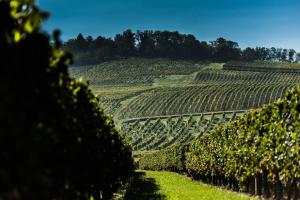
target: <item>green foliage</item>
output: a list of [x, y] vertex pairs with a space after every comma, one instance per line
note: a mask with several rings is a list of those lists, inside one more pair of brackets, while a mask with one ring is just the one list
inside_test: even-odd
[[268, 61], [270, 62], [262, 61], [243, 62], [241, 61], [230, 61], [232, 62], [228, 62], [224, 65], [224, 69], [232, 70], [247, 71], [263, 71], [270, 72], [274, 71], [281, 72], [300, 72], [300, 64], [296, 63], [286, 62], [288, 61], [278, 62], [274, 62]]
[[[297, 195], [299, 190], [300, 172], [299, 164], [300, 162], [300, 132], [299, 114], [300, 112], [300, 88], [298, 87], [288, 91], [282, 100], [277, 100], [275, 103], [264, 106], [260, 109], [249, 111], [245, 116], [230, 123], [216, 128], [211, 132], [191, 142], [188, 146], [187, 150], [184, 155], [184, 167], [189, 174], [195, 178], [201, 178], [205, 180], [208, 177], [214, 179], [226, 180], [234, 184], [237, 183], [241, 190], [250, 191], [251, 181], [255, 179], [262, 179], [257, 188], [266, 188], [268, 184], [276, 186], [275, 195], [277, 199], [282, 198], [282, 186], [288, 189], [287, 195]], [[172, 157], [172, 152], [176, 151], [179, 147], [172, 147], [167, 151], [165, 150], [140, 158], [140, 166], [144, 169], [149, 169], [168, 170], [167, 165], [163, 162], [158, 162], [165, 157]], [[157, 162], [158, 166], [150, 164], [149, 160], [153, 160]], [[178, 166], [177, 170], [181, 169]]]
[[297, 54], [295, 50], [291, 49], [285, 49], [272, 47], [272, 48], [261, 47], [251, 48], [249, 47], [242, 51], [241, 58], [241, 60], [246, 61], [264, 61], [280, 63], [281, 62], [286, 62], [293, 63], [291, 62], [299, 63], [299, 61], [297, 58]]
[[115, 44], [117, 48], [118, 55], [123, 56], [121, 57], [126, 57], [133, 56], [136, 54], [135, 43], [135, 35], [131, 30], [127, 30], [122, 33], [124, 34], [117, 34], [114, 39]]
[[146, 154], [140, 158], [138, 162], [139, 166], [140, 169], [151, 170], [165, 170], [177, 172], [183, 172], [185, 169], [185, 163], [184, 165], [185, 157], [185, 152], [187, 147], [184, 145], [177, 143], [172, 146], [157, 152]]
[[246, 110], [260, 107], [264, 104], [273, 102], [277, 99], [282, 97], [284, 93], [287, 89], [295, 86], [300, 83], [300, 75], [296, 73], [266, 72], [245, 72], [229, 70], [223, 70], [205, 69], [198, 73], [194, 81], [188, 84], [178, 84], [174, 86], [156, 88], [150, 91], [146, 91], [134, 98], [127, 104], [121, 107], [117, 113], [121, 119], [128, 119], [132, 118], [153, 116], [176, 115], [191, 113], [216, 112], [221, 111]]
[[34, 1], [16, 1], [0, 0], [0, 49], [2, 78], [0, 80], [0, 91], [2, 95], [0, 102], [0, 119], [1, 123], [0, 130], [0, 158], [1, 162], [0, 171], [0, 199], [28, 199], [32, 200], [39, 199], [88, 199], [92, 196], [96, 199], [109, 199], [114, 191], [130, 176], [133, 166], [130, 147], [125, 143], [114, 127], [112, 119], [104, 115], [98, 105], [98, 101], [85, 83], [76, 80], [70, 77], [67, 71], [67, 65], [71, 59], [70, 55], [60, 50], [59, 33], [55, 32], [53, 38], [54, 44], [50, 45], [50, 37], [40, 31], [40, 23], [47, 15], [39, 11], [34, 5]]
[[199, 136], [209, 132], [215, 127], [219, 125], [224, 124], [231, 120], [243, 115], [246, 111], [236, 111], [232, 112], [224, 112], [208, 113], [165, 116], [156, 117], [140, 118], [120, 122], [121, 132], [129, 141], [134, 151], [135, 150], [156, 150], [163, 149], [176, 143], [184, 143], [190, 141]]
[[[132, 58], [126, 60], [112, 61], [89, 67], [72, 67], [70, 71], [75, 76], [90, 81], [95, 92], [99, 94], [101, 106], [110, 114], [114, 115], [123, 134], [129, 141], [134, 150], [145, 150], [162, 149], [175, 143], [189, 141], [206, 132], [210, 132], [213, 127], [227, 122], [234, 117], [234, 113], [239, 110], [246, 110], [259, 107], [267, 103], [273, 102], [282, 97], [287, 89], [295, 86], [300, 83], [300, 75], [296, 73], [287, 73], [270, 71], [266, 72], [226, 70], [217, 69], [206, 64], [196, 64], [192, 62], [176, 61], [165, 59], [150, 59]], [[187, 82], [171, 78], [183, 76], [187, 77]]]
[[219, 62], [225, 62], [229, 60], [240, 60], [241, 56], [241, 50], [237, 42], [232, 42], [234, 41], [227, 40], [221, 37], [222, 38], [218, 38], [216, 41], [211, 42], [213, 50], [211, 51], [213, 52], [212, 55], [213, 59]]
[[261, 72], [253, 70], [251, 71], [223, 70], [220, 63], [216, 70], [215, 64], [187, 62], [185, 61], [174, 61], [166, 59], [151, 59], [131, 58], [131, 59], [107, 62], [94, 66], [72, 67], [69, 72], [78, 79], [82, 78], [90, 82], [94, 92], [100, 96], [100, 102], [105, 111], [112, 115], [119, 120], [123, 120], [142, 117], [189, 114], [197, 113], [242, 110], [247, 110], [253, 108], [259, 108], [264, 104], [273, 102], [282, 97], [287, 89], [294, 87], [300, 83], [300, 73], [285, 73], [280, 70], [284, 65], [278, 71], [274, 71], [271, 66], [267, 71]]
[[227, 40], [221, 37], [209, 43], [205, 41], [199, 41], [194, 35], [188, 34], [182, 34], [177, 31], [155, 31], [149, 30], [133, 32], [127, 29], [124, 33], [118, 34], [114, 37], [114, 40], [100, 36], [94, 39], [90, 36], [84, 38], [81, 33], [75, 39], [71, 39], [65, 43], [64, 48], [75, 54], [75, 65], [82, 65], [97, 64], [101, 62], [116, 59], [134, 57], [134, 56], [146, 58], [165, 58], [191, 60], [225, 62], [233, 60], [252, 61], [263, 61], [286, 62], [299, 62], [299, 56], [296, 51], [292, 49], [272, 48], [261, 47], [251, 48], [249, 47], [243, 50], [240, 49], [238, 43], [233, 41]]
[[111, 61], [91, 66], [74, 67], [70, 68], [70, 73], [77, 78], [82, 78], [89, 81], [92, 85], [99, 86], [130, 86], [146, 84], [150, 85], [150, 84], [154, 83], [156, 79], [161, 79], [166, 77], [169, 75], [183, 75], [193, 73], [198, 71], [201, 67], [193, 62], [181, 61], [174, 61], [166, 59], [151, 59], [131, 58], [125, 60]]
[[234, 122], [214, 130], [210, 134], [191, 143], [190, 151], [187, 155], [186, 164], [187, 171], [191, 174], [199, 174], [207, 176], [222, 176], [227, 178], [234, 177], [242, 185], [253, 178], [267, 175], [267, 182], [274, 184], [279, 182], [286, 187], [299, 183], [300, 173], [299, 169], [300, 155], [299, 146], [300, 142], [299, 125], [299, 117], [300, 107], [299, 100], [300, 88], [296, 88], [287, 92], [283, 99], [279, 100], [272, 104], [263, 106], [261, 109], [248, 112], [244, 117]]
[[122, 33], [115, 36], [114, 40], [100, 36], [94, 39], [90, 36], [84, 39], [80, 33], [76, 39], [71, 39], [65, 43], [64, 48], [75, 54], [75, 65], [82, 65], [97, 64], [101, 62], [116, 59], [133, 57], [135, 56], [147, 58], [167, 58], [193, 60], [206, 60], [210, 58], [211, 54], [210, 46], [205, 42], [200, 42], [192, 35], [188, 34], [188, 35], [177, 32], [165, 31], [143, 31], [145, 32], [138, 31], [134, 34], [131, 30], [127, 30]]

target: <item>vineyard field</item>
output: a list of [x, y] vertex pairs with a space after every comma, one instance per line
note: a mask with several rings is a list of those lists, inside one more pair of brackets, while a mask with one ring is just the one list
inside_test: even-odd
[[221, 85], [216, 84], [212, 85], [189, 86], [172, 88], [162, 88], [144, 93], [135, 98], [125, 106], [121, 107], [118, 116], [122, 119], [162, 115], [176, 115], [186, 113], [193, 113], [212, 112], [234, 110], [247, 110], [252, 108], [256, 108], [260, 106], [274, 101], [282, 96], [287, 89], [293, 86], [293, 84], [286, 84], [282, 85], [278, 84], [263, 84], [259, 85], [237, 84], [234, 85], [225, 83]]
[[132, 119], [121, 122], [121, 131], [124, 136], [128, 139], [132, 146], [134, 150], [158, 150], [170, 146], [176, 142], [183, 143], [190, 141], [195, 138], [205, 133], [209, 132], [218, 125], [224, 124], [230, 121], [238, 118], [244, 115], [246, 111], [229, 111], [225, 112], [199, 113], [178, 115], [160, 116], [141, 118]]
[[229, 62], [224, 65], [224, 69], [230, 70], [247, 71], [251, 71], [270, 72], [279, 72], [296, 73], [300, 73], [300, 65], [299, 63], [281, 62], [277, 62], [259, 61], [249, 62], [231, 61], [233, 62]]
[[[124, 60], [112, 61], [93, 66], [73, 67], [69, 72], [74, 76], [89, 82], [93, 91], [99, 97], [99, 102], [106, 113], [112, 116], [122, 133], [132, 145], [134, 150], [158, 150], [179, 142], [183, 143], [211, 130], [216, 125], [225, 123], [246, 112], [246, 110], [258, 108], [265, 104], [271, 103], [282, 97], [287, 90], [300, 84], [300, 73], [293, 73], [285, 70], [299, 70], [298, 65], [284, 63], [229, 63], [225, 64], [219, 63], [198, 63], [190, 61], [177, 61], [165, 59], [151, 59], [132, 58]], [[252, 70], [239, 70], [239, 67], [247, 67]], [[228, 67], [236, 67], [233, 69]], [[268, 70], [260, 70], [266, 68]]]
[[74, 77], [83, 79], [90, 82], [92, 86], [98, 85], [103, 86], [122, 86], [145, 85], [150, 85], [154, 83], [155, 79], [163, 79], [168, 76], [173, 75], [185, 75], [193, 73], [198, 71], [206, 65], [198, 64], [193, 62], [181, 61], [172, 61], [165, 59], [148, 59], [130, 58], [130, 59], [115, 61], [106, 62], [98, 65], [90, 66], [74, 67], [70, 69], [70, 72]]
[[247, 72], [224, 70], [205, 69], [198, 73], [193, 83], [168, 87], [159, 87], [141, 94], [120, 109], [119, 116], [122, 118], [129, 118], [162, 115], [170, 115], [186, 113], [194, 113], [211, 112], [237, 110], [246, 110], [256, 108], [275, 101], [276, 99], [281, 98], [286, 90], [300, 83], [300, 74], [292, 73], [264, 72]]

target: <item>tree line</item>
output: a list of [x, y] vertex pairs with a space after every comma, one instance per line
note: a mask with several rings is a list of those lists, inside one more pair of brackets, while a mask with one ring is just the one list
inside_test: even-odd
[[248, 47], [244, 49], [240, 48], [238, 43], [221, 37], [212, 42], [201, 41], [191, 34], [182, 34], [177, 31], [155, 31], [149, 30], [132, 32], [134, 31], [129, 29], [120, 34], [116, 34], [114, 38], [108, 38], [101, 36], [94, 38], [91, 36], [84, 37], [81, 33], [76, 38], [70, 39], [64, 43], [64, 49], [74, 54], [75, 58], [75, 65], [82, 65], [95, 64], [106, 61], [115, 59], [132, 57], [155, 58], [163, 58], [180, 59], [200, 61], [208, 61], [225, 62], [233, 60], [250, 61], [261, 61], [284, 62], [300, 62], [300, 53], [298, 53], [293, 49], [272, 48], [260, 47], [252, 48]]

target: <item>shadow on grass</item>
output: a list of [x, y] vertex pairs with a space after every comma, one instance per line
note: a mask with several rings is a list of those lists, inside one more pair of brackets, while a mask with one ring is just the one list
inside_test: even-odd
[[125, 195], [124, 200], [166, 200], [166, 196], [164, 195], [159, 194], [155, 193], [159, 190], [159, 186], [156, 184], [154, 179], [152, 178], [145, 178], [145, 172], [136, 172], [134, 176], [134, 179], [131, 184], [130, 189], [129, 187]]

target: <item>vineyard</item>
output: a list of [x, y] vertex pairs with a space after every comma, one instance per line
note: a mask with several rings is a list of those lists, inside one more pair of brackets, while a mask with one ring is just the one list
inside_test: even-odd
[[247, 71], [253, 71], [270, 72], [272, 71], [294, 73], [299, 73], [300, 71], [300, 65], [299, 63], [281, 62], [275, 62], [259, 61], [249, 62], [231, 61], [233, 62], [229, 62], [224, 65], [224, 69], [230, 70]]
[[[78, 67], [71, 68], [70, 73], [77, 77], [89, 81], [94, 93], [98, 95], [99, 101], [105, 112], [113, 116], [115, 121], [132, 145], [134, 150], [156, 150], [165, 148], [177, 142], [184, 142], [189, 141], [204, 133], [209, 132], [217, 125], [223, 124], [238, 116], [242, 115], [246, 110], [258, 108], [265, 104], [271, 103], [282, 97], [286, 90], [300, 84], [300, 73], [291, 73], [278, 70], [282, 68], [287, 69], [297, 70], [297, 66], [293, 64], [281, 66], [273, 63], [235, 63], [239, 66], [253, 67], [250, 71], [228, 70], [225, 66], [234, 66], [233, 63], [228, 63], [224, 66], [220, 64], [197, 63], [184, 61], [173, 61], [165, 59], [143, 59], [131, 58], [131, 59], [107, 62], [96, 66]], [[256, 66], [265, 67], [270, 64], [269, 71], [256, 70]]]
[[[64, 32], [78, 31], [77, 22], [90, 21], [87, 27], [79, 27], [86, 33], [90, 30], [97, 30], [91, 26], [103, 18], [110, 26], [106, 33], [112, 32], [111, 27], [116, 28], [118, 24], [109, 24], [115, 21], [122, 25], [122, 21], [114, 19], [124, 18], [131, 25], [134, 19], [149, 19], [153, 23], [161, 17], [178, 18], [182, 12], [181, 8], [192, 11], [188, 1], [177, 4], [147, 4], [147, 8], [136, 2], [131, 2], [124, 10], [121, 2], [96, 2], [84, 7], [84, 3], [67, 2], [60, 4], [43, 2], [42, 6], [38, 0], [0, 0], [0, 37], [1, 69], [4, 74], [1, 78], [0, 125], [0, 200], [132, 200], [136, 199], [185, 200], [242, 200], [247, 199], [300, 200], [300, 54], [291, 49], [257, 47], [241, 49], [238, 43], [221, 37], [209, 42], [201, 41], [191, 34], [164, 30], [125, 31], [110, 38], [96, 35], [85, 37], [80, 33], [76, 38], [62, 41], [60, 29], [47, 33], [54, 24], [41, 24], [51, 15], [46, 11], [41, 11], [39, 7], [47, 8], [58, 17], [54, 22], [60, 22], [68, 18]], [[231, 13], [240, 15], [245, 6], [241, 4], [228, 6], [223, 3], [216, 9], [214, 4], [197, 4], [193, 2], [193, 6], [204, 7], [208, 13], [221, 13], [225, 16], [208, 17], [203, 25], [223, 17], [229, 24], [223, 23], [224, 27], [234, 24], [243, 25], [232, 20]], [[261, 4], [257, 7], [247, 3], [247, 19], [251, 10], [256, 15], [260, 10], [267, 11]], [[192, 12], [185, 12], [190, 14], [187, 19], [198, 17]], [[266, 13], [276, 13], [278, 6]], [[281, 16], [289, 17], [288, 13], [280, 12]], [[153, 10], [157, 13], [155, 18], [151, 14]], [[133, 10], [138, 15], [131, 15]]]
[[242, 191], [257, 195], [263, 195], [265, 199], [271, 198], [276, 200], [289, 199], [295, 200], [300, 199], [300, 170], [299, 166], [300, 160], [299, 108], [300, 108], [299, 100], [300, 88], [296, 87], [288, 91], [283, 98], [271, 104], [265, 105], [259, 109], [249, 111], [243, 116], [238, 119], [224, 125], [218, 126], [212, 130], [209, 134], [204, 134], [191, 142], [187, 144], [177, 144], [163, 150], [151, 153], [140, 158], [139, 163], [140, 168], [150, 170], [168, 170], [187, 173], [195, 179], [200, 179], [211, 184], [222, 186], [226, 186], [236, 191]]
[[134, 119], [123, 121], [121, 125], [122, 129], [122, 133], [130, 142], [134, 150], [158, 150], [170, 146], [176, 142], [183, 143], [190, 141], [195, 138], [206, 133], [211, 131], [215, 127], [219, 125], [224, 124], [243, 115], [244, 115], [245, 111], [236, 111], [230, 112], [202, 113], [195, 114], [177, 115], [163, 116], [143, 118]]
[[288, 89], [300, 83], [300, 75], [298, 74], [271, 72], [247, 72], [220, 70], [207, 69], [198, 73], [194, 82], [187, 85], [181, 85], [174, 87], [162, 87], [142, 93], [131, 101], [125, 106], [121, 107], [119, 114], [120, 118], [129, 118], [150, 116], [163, 115], [173, 115], [185, 113], [198, 113], [237, 110], [247, 110], [253, 108], [257, 108], [265, 104], [270, 103], [283, 96], [284, 92]]
[[130, 86], [139, 84], [143, 84], [148, 85], [154, 83], [155, 79], [159, 79], [164, 78], [169, 75], [184, 75], [196, 72], [204, 66], [196, 64], [192, 62], [182, 61], [172, 61], [165, 59], [144, 59], [132, 58], [130, 59], [116, 61], [106, 62], [98, 65], [92, 66], [74, 67], [70, 69], [70, 73], [77, 78], [81, 78], [88, 81], [93, 85], [108, 86]]

